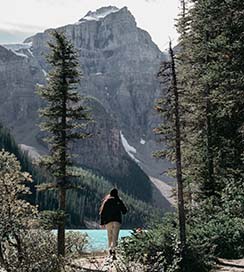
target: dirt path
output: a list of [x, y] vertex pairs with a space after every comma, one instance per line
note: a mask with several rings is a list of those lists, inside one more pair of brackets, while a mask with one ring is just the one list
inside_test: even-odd
[[106, 252], [93, 252], [95, 253], [84, 254], [84, 256], [78, 260], [77, 261], [78, 264], [83, 267], [87, 269], [91, 269], [96, 270], [97, 268], [97, 270], [102, 268], [105, 261], [106, 255], [107, 255]]
[[[77, 261], [78, 264], [86, 269], [85, 271], [96, 272], [100, 272], [104, 271], [109, 272], [117, 272], [116, 265], [116, 261], [112, 263], [108, 261], [107, 254], [106, 252], [96, 252], [98, 253], [84, 255], [85, 256]], [[219, 265], [211, 272], [244, 272], [244, 259], [236, 260], [231, 260], [219, 259]], [[135, 272], [139, 272], [141, 271], [137, 271]]]
[[104, 252], [97, 252], [86, 254], [84, 254], [84, 256], [78, 260], [76, 260], [74, 264], [78, 266], [83, 268], [82, 272], [103, 272], [115, 272], [117, 271], [114, 264], [108, 256], [107, 252], [103, 251]]
[[80, 267], [74, 271], [79, 272], [129, 272], [127, 271], [134, 272], [144, 272], [145, 270], [142, 265], [137, 263], [131, 262], [129, 264], [125, 263], [119, 254], [116, 254], [116, 260], [112, 260], [112, 258], [108, 256], [107, 252], [101, 252], [103, 253], [88, 254], [79, 259], [74, 262], [74, 264], [77, 264], [77, 268]]
[[237, 260], [233, 260], [219, 259], [219, 263], [220, 263], [217, 268], [216, 272], [244, 272], [244, 259]]

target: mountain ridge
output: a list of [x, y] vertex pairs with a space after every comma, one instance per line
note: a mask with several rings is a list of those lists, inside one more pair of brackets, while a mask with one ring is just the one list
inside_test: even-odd
[[[160, 93], [159, 84], [155, 78], [161, 61], [165, 59], [164, 55], [153, 42], [149, 34], [137, 27], [135, 19], [126, 7], [114, 12], [110, 13], [98, 20], [88, 20], [79, 24], [71, 24], [57, 28], [58, 31], [63, 31], [72, 42], [77, 50], [78, 56], [83, 72], [83, 77], [79, 89], [82, 95], [96, 98], [97, 102], [107, 111], [101, 117], [96, 129], [101, 132], [100, 136], [94, 138], [93, 143], [101, 143], [93, 147], [92, 142], [87, 141], [84, 145], [84, 149], [80, 148], [80, 152], [85, 151], [81, 157], [80, 165], [89, 165], [103, 174], [114, 179], [133, 181], [128, 178], [129, 165], [136, 163], [128, 155], [123, 145], [120, 132], [122, 132], [128, 143], [137, 150], [135, 157], [140, 168], [152, 176], [158, 177], [162, 171], [162, 164], [152, 159], [151, 151], [156, 149], [156, 141], [151, 131], [158, 119], [153, 110], [153, 103]], [[47, 42], [50, 41], [50, 34], [52, 28], [25, 39], [25, 44], [30, 44], [28, 48], [22, 47], [14, 53], [23, 54], [22, 58], [29, 70], [28, 74], [24, 74], [20, 77], [21, 68], [17, 68], [20, 73], [16, 74], [17, 82], [11, 82], [15, 95], [14, 100], [15, 108], [11, 110], [17, 118], [4, 115], [3, 121], [11, 126], [18, 143], [32, 146], [43, 152], [47, 151], [41, 139], [42, 135], [36, 125], [39, 121], [37, 110], [42, 104], [39, 98], [34, 95], [35, 84], [45, 84], [47, 74], [50, 68], [46, 61], [45, 56], [48, 52]], [[26, 91], [28, 96], [33, 99], [27, 103], [23, 99], [21, 103], [16, 99], [20, 93], [19, 87], [21, 84]], [[2, 112], [7, 110], [4, 100]], [[11, 85], [6, 88], [6, 93], [10, 92]], [[3, 81], [7, 82], [10, 76], [7, 76]], [[99, 159], [93, 154], [100, 154]], [[107, 168], [102, 164], [107, 162]], [[32, 86], [27, 86], [30, 81]], [[129, 175], [134, 176], [131, 171]], [[120, 175], [115, 174], [116, 170]], [[102, 149], [102, 145], [107, 147]], [[117, 166], [113, 164], [117, 161]], [[146, 182], [150, 182], [148, 177]], [[9, 70], [13, 69], [12, 65]], [[75, 148], [79, 148], [78, 144]]]

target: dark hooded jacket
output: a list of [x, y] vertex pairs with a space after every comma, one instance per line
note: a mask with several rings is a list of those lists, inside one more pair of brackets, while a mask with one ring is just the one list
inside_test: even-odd
[[104, 204], [102, 209], [101, 212], [101, 225], [104, 225], [114, 221], [121, 223], [122, 223], [122, 214], [126, 214], [127, 213], [127, 209], [122, 201], [119, 197], [109, 197]]

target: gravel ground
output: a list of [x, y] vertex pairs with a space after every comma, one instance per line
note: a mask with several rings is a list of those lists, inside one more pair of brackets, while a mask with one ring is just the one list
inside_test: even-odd
[[[117, 271], [115, 267], [116, 266], [110, 265], [106, 266], [106, 256], [102, 254], [99, 256], [90, 256], [81, 260], [82, 266], [86, 268], [91, 269], [91, 271], [108, 271], [115, 272]], [[212, 272], [244, 272], [244, 259], [238, 260], [229, 260], [221, 259], [219, 260], [221, 264], [216, 267]], [[137, 271], [135, 272], [139, 272], [141, 271]], [[110, 267], [110, 269], [107, 268]]]
[[[108, 271], [111, 272], [117, 272], [116, 265], [116, 260], [114, 264], [109, 261], [107, 257], [107, 253], [105, 252], [100, 252], [98, 253], [92, 254], [88, 254], [82, 258], [74, 262], [74, 264], [82, 267], [85, 269], [77, 269], [77, 272], [89, 272], [87, 271], [96, 272]], [[236, 260], [231, 260], [219, 259], [219, 263], [221, 263], [211, 272], [244, 272], [244, 259]], [[6, 271], [0, 268], [0, 272], [6, 272]], [[135, 272], [139, 272], [138, 270], [134, 270]]]

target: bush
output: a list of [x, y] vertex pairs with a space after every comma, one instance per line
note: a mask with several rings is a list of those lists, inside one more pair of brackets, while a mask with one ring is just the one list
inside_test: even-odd
[[215, 247], [207, 237], [203, 235], [201, 227], [196, 229], [197, 228], [192, 227], [188, 228], [187, 235], [187, 244], [186, 253], [185, 264], [187, 268], [186, 272], [191, 272], [196, 271], [201, 272], [210, 271], [213, 266], [214, 266], [216, 258], [215, 259], [214, 253], [214, 249]]
[[82, 251], [84, 246], [87, 242], [87, 237], [77, 233], [68, 233], [66, 241], [66, 246], [67, 258], [64, 259], [57, 256], [57, 240], [56, 235], [49, 230], [44, 230], [40, 223], [40, 215], [36, 207], [31, 205], [22, 197], [30, 194], [30, 190], [27, 184], [32, 180], [29, 174], [21, 171], [20, 163], [17, 161], [16, 157], [3, 150], [0, 153], [0, 239], [0, 271], [2, 267], [4, 271], [13, 272], [53, 272], [60, 271], [60, 267], [65, 268], [72, 262], [70, 258], [79, 257]]
[[[123, 239], [120, 245], [120, 251], [126, 263], [134, 262], [144, 265], [144, 271], [148, 272], [152, 271], [177, 272], [179, 271], [179, 264], [180, 260], [179, 255], [178, 238], [177, 240], [178, 232], [177, 221], [174, 215], [171, 214], [165, 217], [162, 224], [152, 227], [148, 230], [134, 231], [131, 237], [127, 237]], [[212, 245], [206, 240], [199, 239], [194, 235], [198, 236], [197, 231], [192, 230], [188, 230], [188, 237], [185, 262], [186, 266], [186, 272], [194, 272], [192, 271], [205, 272], [210, 271], [213, 264]]]
[[83, 254], [84, 250], [88, 243], [88, 235], [86, 234], [82, 234], [77, 231], [70, 231], [66, 233], [65, 248], [66, 246], [66, 256], [70, 258], [79, 258]]
[[59, 263], [58, 258], [56, 254], [56, 240], [54, 236], [51, 232], [47, 231], [33, 230], [25, 231], [18, 232], [18, 241], [19, 249], [15, 245], [15, 240], [8, 240], [1, 244], [4, 249], [4, 263], [3, 267], [9, 272], [19, 271], [24, 272], [34, 271], [37, 272], [43, 272], [41, 271], [51, 272], [58, 271]]
[[57, 240], [56, 236], [53, 232], [40, 229], [37, 230], [30, 230], [22, 232], [19, 232], [19, 243], [21, 250], [20, 252], [15, 245], [14, 240], [10, 241], [6, 241], [1, 245], [5, 248], [4, 255], [4, 267], [7, 271], [12, 272], [16, 271], [27, 272], [54, 272], [59, 271], [60, 265], [63, 269], [63, 271], [70, 271], [67, 266], [73, 262], [74, 258], [80, 257], [83, 252], [84, 247], [87, 243], [87, 236], [76, 232], [68, 232], [66, 236], [66, 257], [63, 259], [58, 257], [57, 252]]
[[195, 224], [193, 236], [193, 241], [195, 239], [205, 241], [201, 244], [207, 243], [211, 243], [213, 250], [214, 248], [213, 254], [217, 257], [227, 258], [231, 258], [235, 259], [244, 257], [244, 243], [243, 245], [244, 237], [244, 220], [240, 218], [231, 217], [231, 215], [222, 212], [215, 215], [207, 222], [204, 224], [199, 222], [199, 224]]

